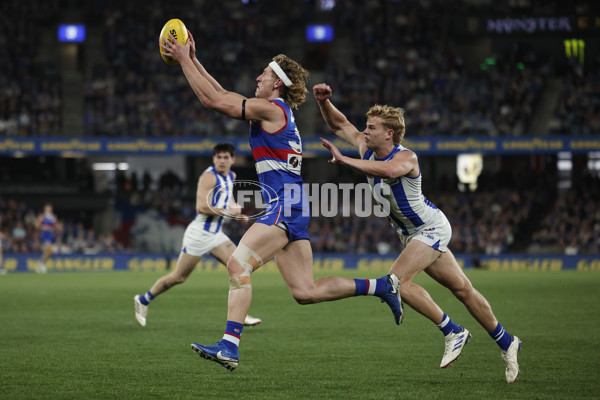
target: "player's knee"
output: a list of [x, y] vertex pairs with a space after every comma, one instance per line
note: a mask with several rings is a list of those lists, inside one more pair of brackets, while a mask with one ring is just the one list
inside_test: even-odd
[[470, 297], [473, 293], [473, 288], [470, 282], [462, 282], [462, 284], [452, 287], [451, 290], [455, 297], [456, 297], [460, 300], [463, 301]]
[[315, 304], [316, 302], [314, 299], [308, 296], [300, 296], [302, 295], [295, 296], [297, 295], [293, 296], [293, 297], [296, 302], [301, 305]]
[[227, 268], [229, 275], [230, 278], [237, 277], [235, 276], [240, 276], [244, 271], [244, 269], [240, 262], [235, 258], [231, 256], [228, 261], [227, 264]]
[[230, 278], [238, 276], [249, 276], [254, 270], [262, 265], [262, 260], [258, 254], [253, 250], [242, 243], [240, 243], [229, 259], [227, 265]]
[[290, 291], [294, 299], [298, 304], [303, 305], [314, 304], [319, 302], [316, 298], [310, 291], [294, 289]]
[[187, 276], [183, 276], [178, 274], [172, 273], [169, 274], [164, 277], [164, 283], [169, 287], [171, 287], [175, 285], [182, 284], [187, 278]]
[[230, 279], [229, 284], [230, 290], [247, 289], [251, 289], [251, 280], [250, 276], [254, 269], [249, 260], [252, 256], [252, 251], [245, 246], [240, 245], [228, 260], [227, 266]]

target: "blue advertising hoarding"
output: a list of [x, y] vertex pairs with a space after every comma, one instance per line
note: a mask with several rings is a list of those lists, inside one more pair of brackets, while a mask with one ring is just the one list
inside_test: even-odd
[[[46, 264], [49, 272], [100, 272], [123, 271], [154, 271], [161, 272], [174, 268], [177, 256], [169, 257], [153, 254], [109, 254], [87, 255], [58, 255], [52, 257]], [[475, 268], [474, 263], [476, 261], [480, 268], [497, 271], [558, 271], [565, 270], [588, 271], [600, 271], [600, 255], [576, 256], [554, 255], [526, 255], [522, 254], [490, 256], [481, 256], [476, 260], [470, 255], [455, 254], [455, 256], [460, 266], [465, 269]], [[318, 271], [337, 271], [347, 269], [353, 269], [361, 271], [387, 271], [395, 260], [396, 256], [383, 256], [375, 254], [368, 254], [352, 255], [340, 253], [314, 253], [314, 269]], [[4, 267], [8, 273], [20, 273], [35, 272], [39, 261], [39, 255], [15, 254], [4, 254]], [[197, 269], [208, 270], [225, 269], [225, 267], [212, 257], [205, 257], [197, 264]], [[267, 270], [271, 269], [276, 270], [275, 264], [271, 261], [263, 267]]]

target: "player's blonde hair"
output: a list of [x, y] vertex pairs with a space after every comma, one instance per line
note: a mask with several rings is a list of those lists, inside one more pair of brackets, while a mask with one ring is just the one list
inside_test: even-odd
[[393, 140], [394, 144], [400, 144], [404, 138], [405, 132], [404, 109], [399, 107], [395, 108], [387, 105], [374, 105], [366, 113], [367, 118], [375, 117], [379, 117], [385, 127], [394, 131], [393, 136]]
[[[292, 108], [296, 108], [302, 104], [305, 101], [308, 91], [306, 87], [310, 73], [295, 61], [283, 54], [279, 54], [272, 58], [280, 67], [292, 82], [292, 85], [288, 87], [283, 84], [279, 89], [279, 93], [285, 102], [287, 104]], [[273, 74], [277, 77], [274, 71]]]

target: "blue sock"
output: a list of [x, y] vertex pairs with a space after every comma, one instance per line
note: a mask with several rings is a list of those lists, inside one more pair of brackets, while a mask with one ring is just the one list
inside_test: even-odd
[[508, 334], [499, 322], [497, 326], [492, 332], [489, 332], [490, 337], [496, 341], [496, 342], [502, 350], [507, 351], [513, 339], [512, 335]]
[[388, 288], [387, 276], [377, 279], [354, 279], [356, 287], [354, 296], [369, 295], [381, 296], [387, 292]]
[[448, 335], [450, 333], [457, 333], [462, 331], [462, 327], [456, 324], [444, 313], [443, 318], [441, 323], [437, 325], [439, 329], [443, 332], [444, 336]]
[[240, 323], [232, 321], [227, 321], [227, 323], [223, 338], [221, 342], [222, 343], [227, 346], [230, 351], [237, 353], [244, 325]]
[[146, 294], [142, 295], [141, 295], [139, 299], [142, 304], [147, 305], [153, 300], [155, 296], [153, 296], [149, 290]]

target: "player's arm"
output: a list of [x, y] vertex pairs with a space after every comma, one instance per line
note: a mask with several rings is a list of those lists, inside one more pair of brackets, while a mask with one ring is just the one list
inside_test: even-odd
[[313, 89], [313, 93], [318, 103], [322, 115], [329, 128], [339, 137], [345, 140], [359, 150], [359, 152], [362, 156], [366, 150], [366, 145], [363, 139], [363, 134], [352, 124], [348, 120], [345, 115], [334, 106], [330, 100], [332, 93], [331, 87], [326, 84], [322, 83], [314, 86]]
[[227, 91], [208, 73], [204, 67], [197, 58], [195, 54], [196, 52], [196, 48], [195, 41], [191, 32], [188, 29], [188, 39], [190, 43], [189, 55], [199, 73], [213, 86], [218, 93], [223, 93]]
[[190, 85], [201, 102], [206, 107], [233, 118], [247, 120], [255, 120], [267, 122], [261, 126], [268, 131], [280, 129], [285, 123], [285, 113], [275, 104], [265, 99], [253, 98], [249, 99], [237, 93], [224, 90], [213, 77], [208, 78], [201, 73], [189, 56], [191, 43], [188, 39], [187, 45], [182, 45], [169, 33], [171, 39], [160, 44], [164, 54], [178, 61]]
[[227, 210], [220, 208], [213, 207], [210, 203], [217, 180], [214, 174], [210, 173], [203, 173], [200, 177], [197, 185], [196, 204], [196, 212], [208, 215], [223, 215], [227, 214]]
[[224, 90], [213, 77], [207, 74], [210, 78], [202, 75], [195, 63], [189, 56], [191, 43], [188, 39], [187, 45], [182, 45], [169, 33], [170, 40], [160, 43], [164, 54], [178, 61], [187, 80], [193, 90], [200, 101], [205, 107], [236, 119], [242, 119], [242, 102], [247, 98], [237, 93]]
[[358, 170], [370, 176], [388, 179], [395, 178], [407, 175], [413, 177], [418, 176], [420, 170], [417, 157], [415, 153], [411, 151], [398, 151], [391, 160], [387, 161], [365, 160], [344, 156], [335, 145], [325, 139], [321, 138], [323, 145], [331, 152], [333, 157], [330, 162], [349, 166]]

